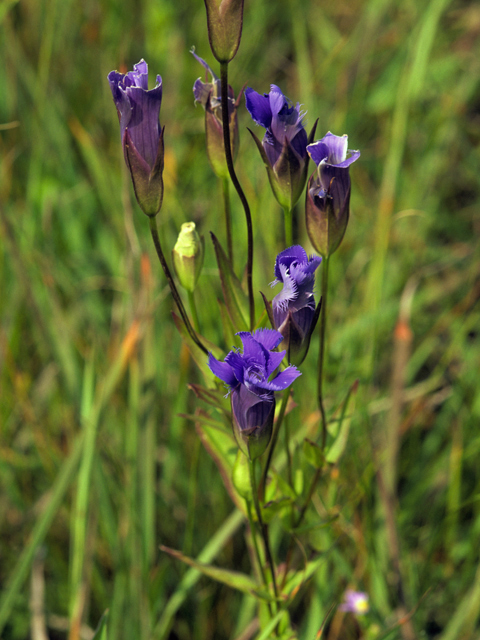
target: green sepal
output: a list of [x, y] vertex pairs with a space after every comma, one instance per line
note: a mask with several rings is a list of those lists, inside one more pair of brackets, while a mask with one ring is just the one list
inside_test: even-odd
[[232, 479], [234, 487], [242, 498], [251, 502], [253, 501], [252, 490], [251, 486], [248, 459], [243, 452], [239, 448], [233, 468]]
[[239, 331], [248, 330], [248, 323], [246, 319], [249, 315], [248, 298], [244, 292], [240, 282], [233, 270], [230, 261], [221, 246], [215, 235], [212, 232], [211, 235], [214, 246], [225, 304], [236, 332]]
[[341, 408], [338, 420], [334, 420], [329, 423], [329, 432], [334, 438], [333, 443], [329, 446], [325, 457], [327, 462], [331, 464], [336, 464], [344, 451], [347, 443], [350, 428], [351, 418], [354, 411], [357, 389], [360, 381], [356, 380], [349, 390], [346, 398]]

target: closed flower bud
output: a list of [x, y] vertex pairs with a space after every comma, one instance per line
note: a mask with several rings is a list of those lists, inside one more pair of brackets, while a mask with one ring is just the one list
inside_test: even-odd
[[244, 0], [204, 0], [207, 14], [207, 23], [209, 40], [212, 51], [216, 59], [221, 63], [227, 63], [233, 59], [238, 49], [241, 38], [243, 22], [243, 14]]
[[153, 218], [160, 210], [163, 200], [163, 183], [164, 151], [163, 130], [160, 125], [159, 118], [162, 96], [162, 78], [157, 76], [157, 84], [152, 90], [148, 90], [148, 67], [146, 61], [142, 60], [134, 66], [134, 70], [125, 74], [114, 71], [107, 75], [119, 118], [121, 131], [121, 137], [126, 164], [130, 172], [137, 200], [143, 212]]
[[351, 185], [349, 173], [349, 166], [360, 156], [360, 152], [347, 150], [348, 139], [347, 135], [337, 136], [328, 132], [324, 138], [307, 147], [308, 153], [317, 166], [317, 172], [311, 176], [308, 183], [306, 198], [306, 224], [309, 237], [316, 250], [325, 258], [334, 253], [342, 241], [348, 222]]
[[[191, 53], [204, 67], [211, 76], [211, 83], [202, 82], [200, 78], [195, 82], [193, 89], [195, 101], [201, 103], [205, 110], [206, 145], [208, 158], [214, 172], [219, 178], [229, 178], [229, 173], [225, 158], [221, 98], [221, 82], [206, 62], [198, 56], [192, 49]], [[233, 90], [229, 85], [228, 90], [229, 99], [228, 104], [228, 111], [230, 138], [233, 160], [237, 157], [239, 146], [239, 136], [237, 110], [238, 103], [235, 99]]]
[[268, 379], [280, 365], [286, 352], [273, 351], [283, 339], [280, 333], [271, 329], [259, 329], [253, 333], [245, 332], [238, 333], [242, 340], [243, 352], [233, 350], [228, 354], [223, 362], [217, 360], [213, 355], [209, 354], [209, 367], [216, 376], [226, 383], [231, 397], [233, 431], [239, 447], [252, 461], [266, 450], [271, 438], [275, 409], [275, 399], [274, 392], [286, 389], [301, 373], [293, 366], [288, 367], [278, 374], [271, 380]]
[[204, 238], [199, 236], [194, 222], [183, 223], [176, 243], [172, 252], [172, 255], [174, 268], [180, 283], [187, 291], [193, 293], [203, 266], [204, 252]]
[[311, 336], [315, 327], [318, 316], [319, 308], [316, 310], [314, 295], [315, 272], [321, 262], [321, 258], [317, 256], [308, 257], [302, 246], [296, 245], [285, 250], [277, 256], [275, 267], [275, 279], [272, 286], [282, 282], [283, 290], [273, 299], [272, 306], [275, 327], [282, 335], [284, 339], [284, 345], [287, 350], [287, 358], [289, 362], [298, 366], [303, 362], [308, 350]]

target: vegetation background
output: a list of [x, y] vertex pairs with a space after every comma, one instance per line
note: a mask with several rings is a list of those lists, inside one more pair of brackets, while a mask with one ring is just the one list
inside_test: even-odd
[[[203, 70], [188, 52], [191, 46], [215, 68], [208, 41], [202, 0], [1, 0], [0, 5], [0, 319], [0, 629], [4, 640], [40, 639], [45, 624], [50, 638], [89, 638], [105, 608], [110, 608], [109, 638], [238, 638], [253, 616], [253, 601], [198, 575], [158, 550], [160, 543], [232, 568], [249, 571], [241, 522], [191, 422], [182, 416], [198, 404], [186, 385], [198, 375], [171, 321], [172, 301], [151, 244], [147, 221], [136, 205], [122, 157], [117, 118], [106, 76], [114, 67], [125, 72], [143, 57], [165, 83], [161, 119], [166, 131], [165, 198], [158, 224], [168, 254], [182, 222], [194, 220], [207, 240], [206, 262], [197, 297], [203, 334], [223, 347], [216, 298], [221, 295], [209, 230], [225, 241], [220, 188], [205, 158], [202, 107], [194, 108], [192, 86]], [[325, 555], [325, 564], [299, 595], [292, 619], [302, 640], [313, 640], [328, 609], [349, 585], [369, 592], [371, 611], [361, 624], [366, 638], [395, 624], [401, 611], [414, 612], [412, 623], [418, 638], [465, 640], [480, 636], [480, 466], [479, 321], [480, 273], [479, 234], [480, 114], [480, 7], [476, 3], [442, 0], [275, 0], [246, 0], [242, 44], [229, 72], [236, 94], [245, 83], [261, 93], [274, 83], [307, 110], [307, 128], [319, 117], [317, 135], [348, 133], [350, 146], [363, 152], [352, 168], [351, 220], [343, 244], [332, 260], [327, 372], [327, 408], [334, 409], [356, 378], [361, 383], [348, 446], [338, 465], [323, 480], [315, 500], [317, 511], [336, 520], [310, 547]], [[236, 167], [252, 207], [255, 235], [254, 290], [268, 292], [276, 253], [282, 249], [283, 216], [270, 192], [266, 174], [246, 128], [252, 123], [242, 103], [239, 113], [242, 143]], [[316, 424], [315, 365], [319, 338], [315, 338], [295, 392], [297, 422]], [[232, 191], [237, 271], [246, 258], [244, 213]], [[336, 613], [328, 638], [360, 637], [359, 627]], [[310, 251], [300, 202], [296, 219], [296, 239]], [[405, 638], [405, 628], [395, 627], [386, 638]]]

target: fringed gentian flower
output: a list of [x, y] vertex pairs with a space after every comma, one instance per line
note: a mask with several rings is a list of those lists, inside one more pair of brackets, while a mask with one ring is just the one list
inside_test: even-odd
[[[262, 95], [250, 88], [245, 89], [246, 106], [253, 120], [258, 124], [264, 127], [266, 131], [262, 143], [252, 131], [250, 131], [256, 143], [266, 167], [272, 189], [277, 200], [282, 207], [291, 211], [303, 191], [307, 175], [308, 160], [307, 147], [309, 140], [302, 121], [305, 114], [300, 111], [300, 104], [293, 106], [276, 85], [271, 85], [271, 93]], [[310, 141], [313, 140], [316, 123], [310, 135]]]
[[125, 159], [131, 175], [137, 201], [145, 214], [154, 217], [160, 210], [163, 198], [163, 181], [164, 151], [163, 130], [160, 125], [159, 118], [162, 96], [162, 78], [157, 74], [156, 85], [152, 90], [148, 90], [148, 67], [146, 61], [142, 60], [134, 66], [134, 70], [125, 74], [114, 71], [107, 75], [120, 122], [121, 136]]
[[[205, 110], [205, 125], [207, 154], [214, 173], [220, 178], [228, 178], [229, 174], [225, 156], [221, 99], [221, 82], [206, 62], [196, 54], [192, 48], [191, 53], [204, 67], [211, 77], [211, 83], [202, 82], [200, 78], [194, 83], [193, 89], [195, 101], [201, 103]], [[228, 91], [229, 95], [228, 108], [230, 138], [233, 160], [235, 160], [239, 147], [239, 138], [237, 109], [240, 97], [235, 101], [233, 89], [229, 86]]]
[[317, 173], [312, 175], [308, 183], [306, 199], [306, 226], [311, 241], [316, 250], [324, 257], [333, 254], [342, 241], [348, 222], [351, 185], [349, 173], [349, 166], [360, 156], [360, 152], [348, 150], [348, 135], [338, 136], [328, 132], [325, 137], [307, 147], [308, 153], [317, 166]]
[[282, 282], [283, 290], [272, 301], [274, 325], [284, 338], [288, 361], [298, 366], [303, 362], [308, 350], [311, 336], [317, 322], [320, 309], [320, 303], [316, 309], [314, 296], [315, 272], [322, 260], [319, 256], [308, 257], [302, 246], [296, 245], [285, 250], [277, 256], [275, 266], [275, 279], [272, 286]]
[[280, 333], [271, 329], [259, 329], [252, 334], [248, 332], [238, 332], [243, 345], [243, 352], [231, 350], [222, 363], [209, 353], [209, 367], [214, 374], [227, 384], [231, 398], [232, 418], [234, 435], [241, 450], [252, 460], [260, 456], [268, 446], [271, 437], [275, 408], [275, 399], [274, 392], [286, 389], [301, 373], [293, 366], [288, 367], [269, 381], [270, 377], [279, 366], [286, 352], [273, 352], [283, 338]]
[[347, 590], [344, 595], [344, 601], [342, 605], [340, 605], [339, 610], [346, 612], [350, 612], [354, 614], [365, 614], [369, 611], [368, 594], [351, 590]]

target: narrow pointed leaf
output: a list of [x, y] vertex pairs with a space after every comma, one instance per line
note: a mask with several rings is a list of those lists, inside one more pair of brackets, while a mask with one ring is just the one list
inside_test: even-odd
[[242, 288], [241, 283], [233, 271], [231, 264], [228, 258], [215, 235], [211, 233], [215, 251], [225, 303], [233, 325], [236, 331], [248, 330], [248, 324], [246, 320], [249, 316], [248, 308], [248, 299]]
[[[192, 339], [185, 326], [181, 318], [172, 312], [173, 321], [184, 342], [187, 346], [191, 354], [193, 359], [201, 371], [204, 376], [206, 381], [210, 382], [214, 380], [214, 376], [208, 366], [208, 360], [205, 354]], [[211, 343], [201, 336], [199, 336], [203, 344], [219, 359], [222, 355], [222, 351], [215, 345]]]
[[224, 569], [216, 566], [202, 563], [189, 557], [174, 549], [161, 545], [160, 549], [171, 556], [198, 570], [205, 575], [232, 588], [251, 595], [255, 594], [258, 590], [258, 585], [250, 576], [236, 571]]

